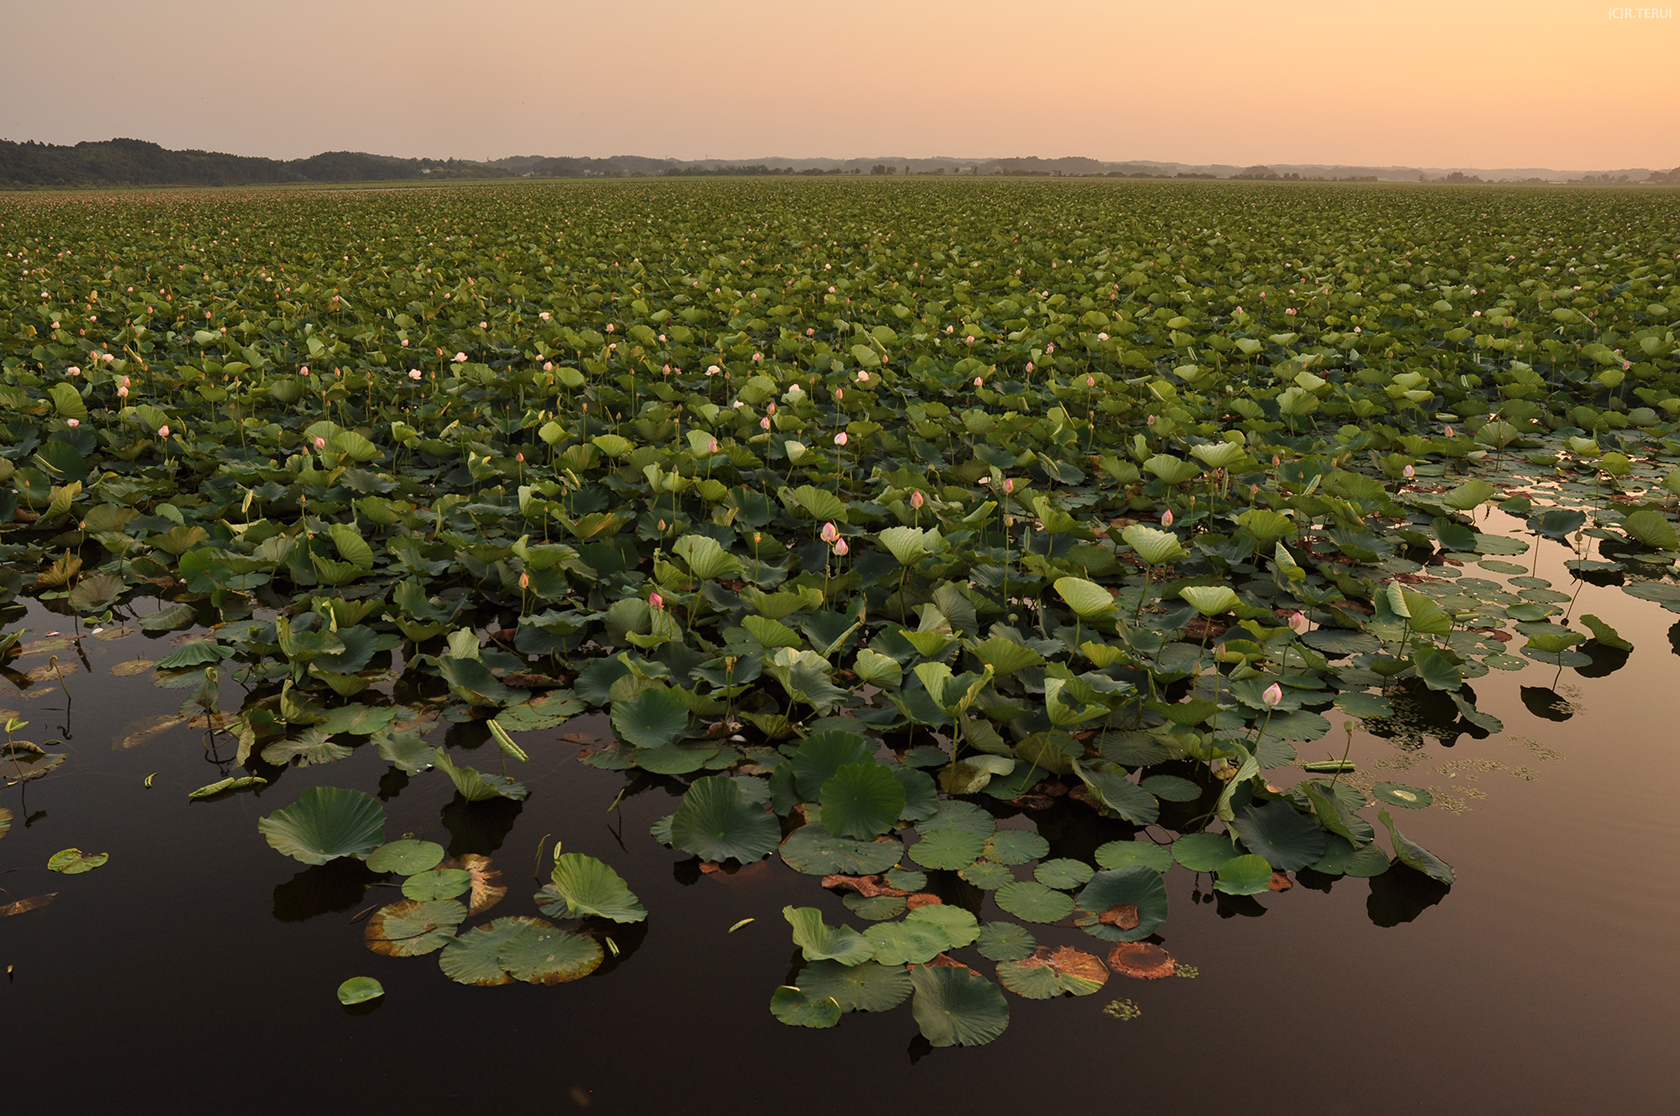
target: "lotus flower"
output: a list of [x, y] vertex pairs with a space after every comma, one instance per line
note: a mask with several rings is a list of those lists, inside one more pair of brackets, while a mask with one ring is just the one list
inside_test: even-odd
[[911, 493], [910, 502], [912, 508], [918, 510], [925, 505], [925, 499], [922, 493], [918, 490]]
[[657, 592], [651, 592], [647, 602], [652, 610], [661, 610], [664, 606], [664, 598]]
[[1174, 521], [1174, 516], [1172, 510], [1167, 508], [1163, 513], [1160, 519], [1161, 525], [1165, 528], [1170, 528]]
[[844, 538], [840, 538], [833, 543], [833, 552], [836, 556], [843, 557], [849, 553], [849, 546]]
[[1283, 699], [1283, 695], [1280, 684], [1274, 682], [1263, 692], [1262, 699], [1268, 707], [1275, 707], [1279, 705]]
[[836, 525], [831, 521], [825, 523], [821, 529], [820, 536], [825, 543], [832, 544], [840, 538], [839, 533]]
[[849, 440], [848, 435], [844, 430], [835, 435], [833, 441], [838, 446], [845, 446]]

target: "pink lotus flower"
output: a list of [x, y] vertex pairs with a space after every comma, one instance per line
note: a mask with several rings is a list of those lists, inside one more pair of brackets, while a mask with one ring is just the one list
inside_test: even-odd
[[849, 441], [847, 432], [841, 431], [835, 435], [833, 440], [835, 445], [844, 447]]
[[[545, 372], [552, 371], [553, 366], [551, 361], [545, 361], [543, 365], [543, 369]], [[669, 367], [667, 366], [667, 372]]]
[[544, 321], [549, 321], [551, 318], [551, 314], [547, 311], [539, 312], [539, 318]]
[[128, 395], [129, 391], [128, 387], [124, 386], [119, 386], [117, 390], [117, 394], [119, 398], [124, 398]]
[[974, 386], [979, 387], [983, 385], [983, 381], [982, 377], [977, 376], [974, 380]]
[[79, 426], [79, 420], [75, 418], [70, 418], [66, 420], [68, 426], [73, 428]]
[[1053, 342], [1049, 342], [1046, 347], [1046, 353], [1053, 354], [1055, 350], [1055, 346]]
[[1415, 470], [1412, 464], [1408, 464], [1404, 467], [1403, 474], [1405, 479], [1409, 482], [1415, 479]]
[[68, 370], [68, 374], [72, 376], [79, 376], [82, 370], [77, 366], [71, 366]]
[[867, 383], [870, 379], [869, 373], [864, 370], [860, 370], [857, 377], [860, 383]]
[[606, 327], [606, 332], [610, 334], [615, 331], [615, 325], [609, 323]]
[[487, 329], [487, 322], [482, 320], [479, 324], [479, 329]]
[[1280, 685], [1275, 682], [1263, 692], [1262, 698], [1265, 704], [1269, 707], [1275, 707], [1279, 705], [1284, 697]]
[[1163, 527], [1171, 527], [1174, 521], [1174, 516], [1171, 509], [1166, 509], [1162, 515], [1160, 521]]
[[158, 431], [158, 435], [163, 438], [169, 437], [170, 431], [168, 425], [162, 425]]
[[651, 592], [647, 602], [652, 610], [661, 610], [664, 606], [664, 598], [657, 592]]
[[912, 508], [918, 510], [925, 505], [925, 499], [922, 493], [918, 490], [911, 493], [910, 502]]
[[416, 381], [422, 379], [422, 374], [420, 370], [416, 369], [411, 369], [408, 373], [409, 378]]
[[324, 450], [326, 446], [326, 442], [324, 437], [317, 436], [314, 440], [314, 445], [317, 450]]
[[832, 548], [835, 555], [839, 557], [845, 557], [849, 552], [849, 546], [846, 540], [842, 538], [835, 541]]
[[771, 419], [768, 417], [762, 417], [759, 423], [761, 429], [768, 431], [771, 427]]
[[820, 536], [825, 543], [833, 544], [840, 537], [836, 524], [829, 520], [821, 529]]
[[714, 376], [721, 371], [720, 366], [713, 364], [706, 369], [705, 375], [709, 377]]
[[454, 363], [462, 363], [466, 362], [468, 358], [464, 352], [457, 352], [452, 359]]

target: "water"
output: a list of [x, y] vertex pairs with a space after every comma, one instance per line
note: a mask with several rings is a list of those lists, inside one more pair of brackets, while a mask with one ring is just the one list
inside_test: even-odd
[[[367, 747], [340, 764], [290, 771], [263, 792], [190, 803], [185, 792], [221, 777], [194, 731], [179, 727], [129, 750], [112, 748], [136, 720], [173, 710], [184, 695], [108, 668], [168, 646], [141, 634], [81, 643], [93, 669], [68, 676], [71, 707], [50, 683], [0, 699], [33, 723], [19, 735], [43, 741], [69, 727], [65, 767], [0, 799], [18, 816], [0, 847], [0, 902], [57, 890], [51, 906], [0, 921], [0, 964], [14, 967], [0, 994], [11, 1049], [4, 1095], [13, 1110], [88, 1111], [131, 1107], [141, 1097], [176, 1111], [396, 1110], [441, 1104], [610, 1113], [847, 1112], [890, 1106], [983, 1113], [1065, 1108], [1316, 1113], [1674, 1111], [1680, 996], [1676, 713], [1671, 613], [1614, 589], [1584, 585], [1572, 613], [1600, 615], [1637, 646], [1624, 668], [1595, 679], [1565, 669], [1555, 684], [1569, 708], [1532, 713], [1520, 688], [1553, 686], [1554, 669], [1537, 665], [1473, 680], [1479, 706], [1505, 720], [1505, 733], [1444, 748], [1431, 737], [1397, 780], [1453, 792], [1470, 810], [1393, 811], [1409, 837], [1455, 865], [1459, 884], [1446, 894], [1417, 877], [1347, 880], [1245, 900], [1205, 901], [1208, 880], [1173, 867], [1165, 945], [1200, 976], [1143, 983], [1117, 976], [1093, 996], [1039, 1003], [1010, 996], [1011, 1026], [984, 1049], [927, 1049], [906, 1006], [881, 1015], [852, 1014], [827, 1032], [785, 1028], [768, 1013], [769, 993], [797, 967], [782, 906], [819, 905], [829, 920], [857, 924], [836, 898], [775, 860], [713, 876], [648, 837], [648, 825], [674, 808], [676, 784], [653, 782], [608, 811], [624, 779], [574, 762], [575, 745], [549, 733], [528, 735], [530, 799], [519, 808], [451, 808], [450, 783], [433, 773], [402, 784]], [[531, 914], [538, 846], [546, 838], [613, 864], [652, 913], [647, 923], [614, 934], [622, 955], [585, 980], [556, 987], [454, 985], [429, 957], [394, 960], [367, 951], [356, 915], [399, 896], [343, 862], [309, 870], [267, 848], [254, 824], [314, 783], [381, 789], [391, 839], [407, 831], [495, 859], [510, 894], [490, 915]], [[1080, 855], [1120, 831], [1067, 803], [1036, 821], [1057, 855]], [[47, 856], [70, 845], [112, 854], [106, 867], [72, 878], [45, 871]], [[341, 1008], [333, 990], [356, 974], [376, 976], [388, 992], [371, 1010]], [[1363, 769], [1399, 754], [1392, 743], [1357, 734], [1352, 748]], [[1544, 542], [1538, 573], [1568, 589], [1563, 549]], [[1032, 927], [1042, 944], [1098, 945], [1079, 931]], [[1124, 1022], [1102, 1011], [1114, 999], [1135, 1001], [1142, 1017]], [[69, 627], [39, 609], [27, 621], [37, 634]], [[596, 717], [566, 727], [586, 739], [605, 730]], [[469, 762], [496, 770], [492, 744]]]

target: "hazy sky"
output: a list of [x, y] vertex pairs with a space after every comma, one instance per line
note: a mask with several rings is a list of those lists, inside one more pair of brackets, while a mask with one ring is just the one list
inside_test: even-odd
[[1680, 165], [1680, 25], [1669, 0], [1650, 18], [1619, 18], [1601, 0], [1158, 0], [493, 0], [0, 0], [0, 138], [64, 143], [121, 136], [243, 154], [295, 157], [332, 149], [484, 159], [515, 154], [745, 158], [766, 156], [1085, 155], [1106, 159], [1599, 169]]

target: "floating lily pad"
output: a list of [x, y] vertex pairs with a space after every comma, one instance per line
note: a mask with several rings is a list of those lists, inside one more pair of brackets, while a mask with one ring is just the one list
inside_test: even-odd
[[[1076, 924], [1092, 935], [1110, 941], [1132, 941], [1150, 937], [1168, 915], [1168, 897], [1161, 874], [1146, 866], [1140, 866], [1098, 872], [1075, 898], [1077, 909], [1085, 913], [1076, 919]], [[1128, 928], [1123, 925], [1127, 918], [1104, 920], [1104, 916], [1122, 912], [1124, 908], [1135, 908], [1136, 925]]]
[[976, 946], [982, 956], [993, 961], [1016, 961], [1031, 955], [1037, 947], [1035, 938], [1028, 930], [1014, 923], [1000, 922], [989, 922], [981, 927], [977, 936]]
[[87, 854], [76, 848], [70, 848], [59, 851], [50, 857], [47, 864], [49, 870], [67, 875], [83, 874], [103, 866], [109, 859], [109, 853]]
[[771, 1000], [771, 1012], [777, 1019], [787, 1025], [814, 1028], [828, 1028], [837, 1024], [843, 1011], [838, 1001], [830, 995], [810, 995], [795, 986], [780, 986], [773, 992]]
[[509, 983], [512, 978], [500, 961], [500, 951], [504, 945], [523, 933], [530, 919], [516, 916], [495, 920], [448, 941], [439, 957], [439, 966], [446, 976], [459, 983], [480, 986], [495, 986]]
[[896, 838], [884, 837], [866, 841], [832, 836], [818, 823], [810, 823], [794, 831], [780, 844], [780, 855], [789, 866], [800, 872], [816, 875], [844, 874], [849, 875], [869, 875], [878, 874], [897, 864], [904, 851], [904, 845]]
[[423, 871], [409, 876], [402, 885], [402, 892], [406, 898], [422, 901], [456, 898], [468, 892], [472, 885], [471, 873], [456, 869]]
[[936, 830], [956, 830], [973, 834], [983, 839], [990, 837], [997, 830], [996, 819], [979, 806], [959, 799], [948, 799], [940, 802], [936, 814], [917, 825], [918, 832], [925, 835]]
[[396, 957], [420, 956], [440, 949], [454, 939], [455, 930], [466, 919], [468, 912], [465, 906], [454, 900], [419, 901], [406, 899], [381, 908], [370, 917], [364, 928], [364, 942], [373, 952]]
[[858, 965], [870, 959], [873, 954], [873, 948], [865, 937], [854, 929], [844, 926], [833, 927], [826, 924], [819, 909], [812, 907], [796, 908], [786, 905], [781, 913], [791, 926], [794, 944], [800, 948], [806, 961], [833, 960], [845, 965]]
[[841, 898], [848, 910], [862, 918], [871, 921], [882, 921], [898, 917], [908, 907], [904, 896], [884, 895], [866, 896], [859, 893], [848, 893]]
[[1172, 846], [1172, 856], [1180, 864], [1194, 872], [1212, 872], [1239, 854], [1229, 836], [1207, 833], [1194, 833], [1180, 836]]
[[1094, 854], [1094, 860], [1101, 869], [1117, 869], [1140, 865], [1147, 866], [1158, 872], [1164, 873], [1170, 868], [1173, 858], [1173, 846], [1161, 846], [1142, 839], [1112, 841], [1100, 846]]
[[337, 988], [337, 999], [345, 1006], [353, 1006], [382, 998], [384, 994], [383, 986], [374, 978], [358, 976], [345, 981]]
[[1303, 815], [1285, 802], [1275, 801], [1262, 806], [1250, 805], [1237, 812], [1231, 824], [1247, 848], [1279, 870], [1293, 870], [1308, 866], [1324, 855], [1324, 833], [1314, 820]]
[[825, 998], [833, 999], [844, 1012], [859, 1011], [875, 1012], [891, 1010], [908, 999], [914, 988], [909, 972], [901, 967], [890, 967], [871, 961], [852, 966], [826, 960], [813, 962], [798, 974], [795, 985], [810, 998], [819, 1001]]
[[978, 936], [979, 926], [977, 919], [972, 913], [960, 907], [946, 904], [929, 904], [911, 910], [906, 917], [906, 924], [923, 924], [937, 927], [945, 937], [947, 943], [946, 948], [960, 948], [973, 943]]
[[929, 961], [950, 947], [947, 937], [938, 926], [925, 922], [883, 922], [869, 926], [863, 932], [871, 947], [874, 960], [884, 965], [920, 964]]
[[998, 966], [999, 978], [1004, 987], [1025, 998], [1048, 999], [1065, 994], [1079, 996], [1091, 994], [1101, 989], [1108, 977], [1108, 968], [1094, 955], [1064, 946], [1053, 951], [1041, 946], [1030, 956], [1021, 960], [1000, 962]]
[[1117, 944], [1110, 953], [1107, 966], [1117, 974], [1138, 979], [1153, 980], [1175, 975], [1178, 967], [1175, 959], [1162, 946], [1145, 942], [1130, 942]]
[[367, 865], [370, 871], [410, 876], [433, 869], [444, 859], [445, 851], [442, 846], [430, 841], [406, 839], [385, 844], [367, 856]]
[[497, 922], [517, 921], [522, 925], [499, 944], [497, 962], [513, 980], [535, 984], [550, 985], [577, 980], [595, 971], [604, 959], [602, 947], [594, 938], [560, 929], [540, 919], [518, 917]]
[[972, 864], [983, 855], [985, 843], [984, 839], [970, 830], [958, 828], [946, 828], [929, 831], [923, 830], [921, 839], [909, 847], [910, 859], [925, 868], [940, 870], [957, 870]]
[[1073, 913], [1075, 904], [1071, 896], [1037, 881], [1013, 881], [1002, 886], [993, 894], [999, 908], [1027, 922], [1042, 923], [1058, 922]]
[[1006, 829], [997, 832], [985, 841], [984, 854], [986, 859], [1002, 865], [1022, 865], [1046, 855], [1049, 850], [1049, 843], [1039, 834], [1030, 830]]
[[1140, 781], [1141, 788], [1158, 799], [1178, 803], [1196, 802], [1204, 793], [1199, 785], [1182, 777], [1162, 774], [1147, 777]]
[[1233, 858], [1219, 867], [1215, 884], [1216, 890], [1232, 895], [1252, 895], [1269, 891], [1274, 867], [1263, 857], [1251, 853]]
[[1090, 880], [1095, 870], [1083, 861], [1066, 858], [1060, 858], [1042, 862], [1034, 869], [1034, 876], [1037, 882], [1056, 889], [1067, 890], [1081, 886]]
[[1428, 790], [1391, 782], [1381, 782], [1372, 787], [1372, 796], [1382, 803], [1409, 809], [1419, 809], [1427, 807], [1433, 803], [1433, 794]]
[[984, 891], [993, 891], [1015, 880], [1015, 876], [1009, 867], [991, 861], [983, 860], [967, 866], [959, 870], [959, 875], [963, 880]]

